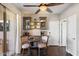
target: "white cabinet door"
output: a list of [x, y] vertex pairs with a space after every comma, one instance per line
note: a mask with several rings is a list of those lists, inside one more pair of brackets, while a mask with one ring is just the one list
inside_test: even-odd
[[76, 55], [76, 15], [75, 15], [68, 17], [68, 34], [67, 45], [67, 49], [72, 55]]

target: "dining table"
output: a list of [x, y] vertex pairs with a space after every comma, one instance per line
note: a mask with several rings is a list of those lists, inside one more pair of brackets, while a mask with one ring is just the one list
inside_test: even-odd
[[[37, 54], [38, 56], [38, 43], [40, 42], [40, 38], [42, 37], [38, 36], [32, 36], [31, 38], [30, 36], [29, 42], [31, 46], [30, 47], [30, 55], [33, 55], [33, 53], [37, 52], [36, 56]], [[35, 52], [32, 51], [35, 50]]]

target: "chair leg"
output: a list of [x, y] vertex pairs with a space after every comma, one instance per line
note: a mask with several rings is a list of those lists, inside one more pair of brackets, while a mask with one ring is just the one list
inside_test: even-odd
[[48, 55], [48, 47], [46, 50], [46, 55]]
[[40, 48], [38, 48], [38, 56], [40, 56]]
[[30, 46], [28, 49], [28, 57], [30, 54]]
[[22, 55], [24, 55], [24, 49], [22, 49]]

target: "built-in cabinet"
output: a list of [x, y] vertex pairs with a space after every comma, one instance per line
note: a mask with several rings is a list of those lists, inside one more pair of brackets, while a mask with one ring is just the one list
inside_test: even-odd
[[24, 32], [30, 32], [30, 30], [39, 29], [40, 29], [40, 33], [42, 36], [45, 31], [46, 33], [47, 28], [47, 17], [39, 17], [37, 20], [36, 18], [34, 19], [31, 17], [23, 17], [23, 29], [22, 29], [24, 34]]

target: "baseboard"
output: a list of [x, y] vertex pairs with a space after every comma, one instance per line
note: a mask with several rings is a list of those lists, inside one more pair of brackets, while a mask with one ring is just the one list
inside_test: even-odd
[[49, 45], [47, 46], [51, 46], [62, 47], [66, 47], [66, 46], [54, 45]]
[[3, 53], [0, 53], [0, 56], [3, 56]]
[[73, 56], [74, 56], [70, 51], [66, 50], [67, 53]]
[[66, 51], [66, 56], [74, 56], [72, 54]]
[[11, 54], [11, 56], [17, 56], [21, 54], [19, 53], [15, 53]]
[[59, 45], [47, 45], [50, 47], [59, 47]]

